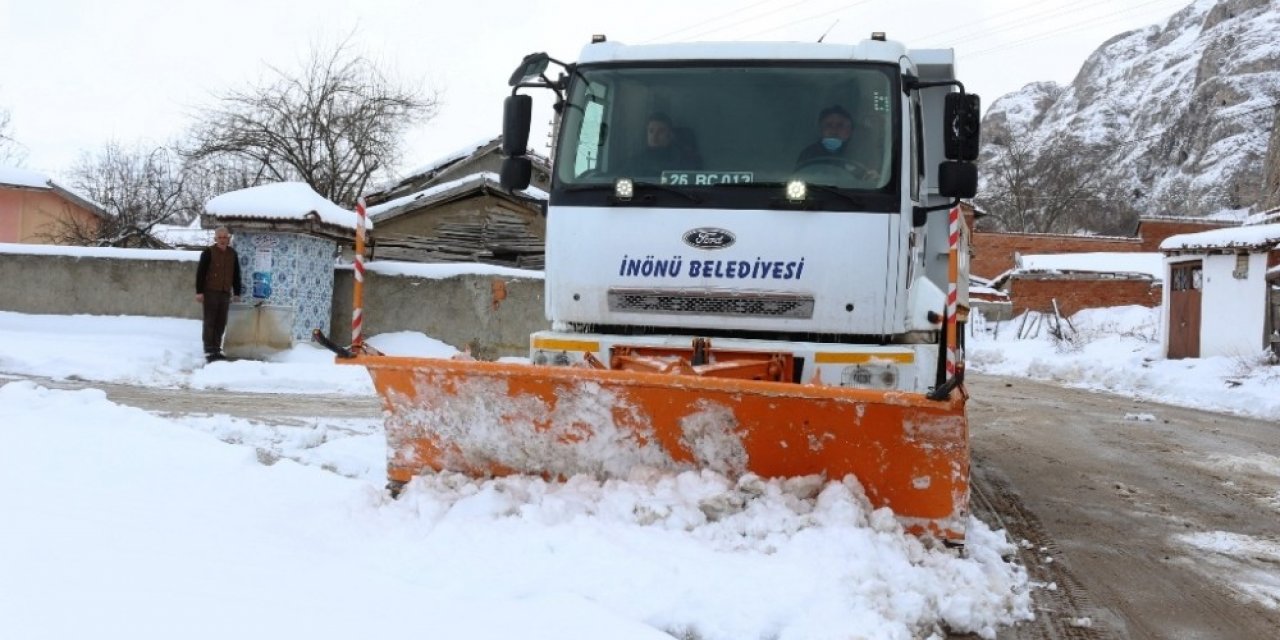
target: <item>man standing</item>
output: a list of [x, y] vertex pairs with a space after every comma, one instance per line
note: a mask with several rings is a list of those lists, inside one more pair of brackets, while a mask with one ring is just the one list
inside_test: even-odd
[[214, 236], [215, 244], [203, 250], [199, 260], [196, 277], [196, 301], [203, 304], [203, 343], [207, 361], [223, 360], [222, 343], [232, 299], [238, 300], [242, 290], [240, 265], [236, 251], [229, 246], [230, 236], [227, 227], [217, 227]]

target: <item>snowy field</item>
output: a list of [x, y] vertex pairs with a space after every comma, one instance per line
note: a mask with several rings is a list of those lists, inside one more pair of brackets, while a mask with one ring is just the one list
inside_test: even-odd
[[[447, 474], [414, 482], [397, 501], [383, 493], [384, 442], [379, 421], [311, 415], [272, 421], [206, 414], [153, 413], [113, 403], [98, 389], [71, 391], [48, 388], [26, 377], [118, 383], [160, 388], [368, 396], [374, 392], [362, 369], [335, 365], [329, 353], [302, 344], [271, 362], [202, 362], [198, 321], [133, 317], [39, 316], [0, 312], [0, 613], [0, 638], [349, 638], [379, 634], [448, 638], [779, 638], [926, 638], [948, 630], [992, 637], [997, 628], [1031, 616], [1030, 583], [1021, 567], [1003, 561], [1014, 549], [1003, 533], [971, 518], [967, 558], [926, 546], [904, 533], [887, 511], [871, 511], [857, 483], [730, 481], [714, 474], [663, 475], [639, 470], [630, 478], [603, 483], [583, 477], [557, 484], [527, 477], [481, 482]], [[1280, 418], [1280, 370], [1251, 359], [1162, 362], [1147, 330], [1155, 322], [1149, 310], [1121, 309], [1077, 318], [1075, 341], [1016, 340], [1017, 327], [982, 327], [970, 340], [970, 365], [985, 372], [1045, 378], [1165, 401]], [[449, 356], [454, 349], [420, 334], [375, 335], [370, 342], [388, 354]]]

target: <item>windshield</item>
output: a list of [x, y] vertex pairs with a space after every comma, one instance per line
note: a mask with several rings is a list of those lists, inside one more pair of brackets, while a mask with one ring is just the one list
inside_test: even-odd
[[894, 67], [888, 65], [799, 63], [782, 65], [718, 61], [701, 66], [579, 68], [563, 116], [556, 161], [558, 187], [570, 189], [592, 185], [610, 185], [618, 178], [693, 189], [728, 184], [746, 186], [784, 183], [794, 179], [861, 193], [891, 191], [896, 184]]

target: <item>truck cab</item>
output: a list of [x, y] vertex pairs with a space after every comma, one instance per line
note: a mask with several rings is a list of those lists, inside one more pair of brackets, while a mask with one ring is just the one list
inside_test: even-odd
[[911, 50], [878, 35], [856, 44], [788, 43], [703, 43], [627, 46], [598, 38], [554, 81], [545, 75], [546, 55], [531, 55], [513, 77], [504, 130], [504, 187], [520, 188], [527, 178], [528, 97], [517, 92], [524, 87], [549, 87], [557, 93], [552, 182], [547, 209], [545, 309], [553, 329], [531, 337], [531, 360], [538, 364], [579, 365], [593, 360], [611, 368], [619, 351], [666, 354], [690, 347], [692, 338], [713, 342], [717, 359], [786, 354], [785, 381], [920, 392], [940, 385], [948, 291], [949, 209], [976, 189], [976, 97], [962, 93], [950, 50]]

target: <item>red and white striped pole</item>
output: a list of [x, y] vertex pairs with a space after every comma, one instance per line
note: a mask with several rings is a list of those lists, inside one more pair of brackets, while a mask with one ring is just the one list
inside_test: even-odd
[[363, 287], [365, 271], [364, 262], [366, 213], [364, 197], [359, 197], [356, 206], [357, 220], [355, 238], [354, 263], [353, 308], [352, 318], [351, 341], [352, 351], [359, 352], [363, 347], [362, 326], [363, 318], [362, 307]]
[[959, 271], [960, 209], [958, 205], [949, 210], [949, 257], [947, 307], [946, 311], [947, 321], [946, 333], [947, 347], [946, 376], [949, 380], [957, 374], [958, 346], [957, 315], [958, 311], [958, 285]]

